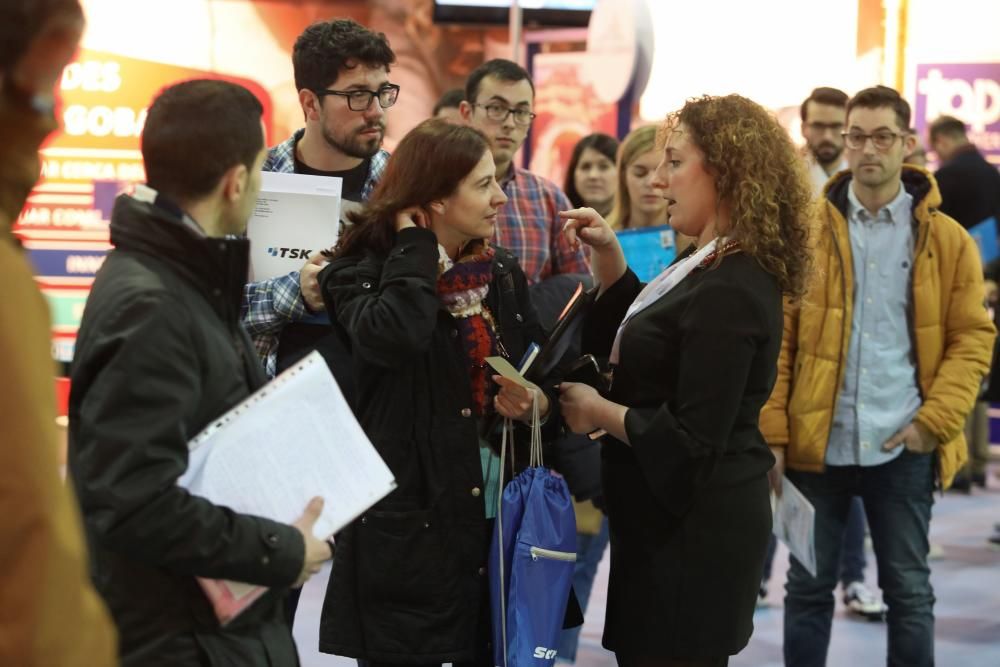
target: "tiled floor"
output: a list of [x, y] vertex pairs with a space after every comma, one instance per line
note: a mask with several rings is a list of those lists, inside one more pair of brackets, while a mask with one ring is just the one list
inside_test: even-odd
[[[936, 656], [939, 667], [1000, 667], [1000, 551], [991, 550], [985, 540], [1000, 519], [1000, 480], [990, 479], [993, 488], [986, 491], [977, 490], [970, 496], [951, 494], [937, 499], [932, 520], [932, 540], [944, 546], [946, 557], [931, 564], [936, 597]], [[885, 664], [886, 638], [884, 624], [852, 620], [838, 603], [828, 661], [829, 666], [869, 667]], [[771, 607], [757, 612], [755, 633], [748, 647], [729, 662], [734, 667], [777, 667], [781, 665], [782, 613], [781, 609], [787, 553], [782, 549], [778, 554], [770, 594]], [[320, 654], [316, 651], [319, 614], [325, 590], [327, 571], [306, 585], [295, 629], [304, 667], [354, 667], [354, 660]], [[608, 561], [606, 557], [601, 565], [582, 635], [577, 664], [582, 667], [614, 667], [614, 657], [599, 646], [603, 623]], [[876, 586], [873, 558], [869, 553], [869, 584]]]

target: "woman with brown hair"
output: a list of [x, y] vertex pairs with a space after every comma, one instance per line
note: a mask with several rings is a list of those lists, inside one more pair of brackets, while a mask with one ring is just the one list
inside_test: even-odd
[[603, 215], [609, 213], [613, 205], [616, 190], [615, 167], [616, 154], [619, 146], [618, 142], [614, 137], [601, 133], [593, 133], [584, 137], [575, 145], [568, 165], [563, 190], [574, 207], [590, 206]]
[[[320, 651], [366, 660], [373, 667], [390, 664], [490, 664], [486, 568], [489, 531], [501, 478], [499, 462], [480, 441], [480, 425], [495, 414], [527, 422], [533, 412], [529, 390], [490, 372], [484, 358], [503, 354], [516, 365], [532, 341], [542, 341], [542, 332], [528, 297], [526, 278], [513, 254], [490, 245], [498, 210], [508, 200], [495, 179], [495, 167], [487, 139], [476, 129], [435, 119], [420, 124], [401, 140], [366, 208], [343, 239], [319, 280], [333, 325], [346, 336], [351, 348], [358, 420], [395, 477], [398, 487], [340, 533], [320, 626]], [[534, 386], [541, 416], [549, 412], [549, 399]]]
[[724, 665], [748, 643], [771, 522], [767, 473], [775, 462], [758, 428], [758, 416], [774, 385], [783, 329], [782, 296], [797, 297], [803, 292], [808, 270], [809, 182], [787, 133], [765, 109], [740, 95], [692, 99], [660, 127], [661, 160], [653, 184], [662, 190], [672, 228], [698, 240], [646, 287], [627, 266], [612, 227], [590, 208], [564, 212], [568, 237], [591, 246], [595, 277], [601, 288], [584, 330], [584, 351], [609, 357], [614, 379], [606, 397], [586, 385], [563, 383], [561, 401], [563, 416], [574, 432], [606, 431], [602, 452], [604, 490], [611, 531], [612, 560], [604, 641], [623, 665]]

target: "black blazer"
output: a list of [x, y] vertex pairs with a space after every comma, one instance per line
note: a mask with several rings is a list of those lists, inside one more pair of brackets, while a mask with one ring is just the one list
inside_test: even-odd
[[[696, 269], [666, 295], [635, 316], [624, 330], [609, 399], [629, 407], [624, 423], [631, 447], [609, 436], [602, 439], [603, 485], [612, 538], [612, 566], [604, 642], [610, 650], [652, 656], [708, 656], [736, 653], [750, 637], [755, 591], [759, 583], [771, 521], [765, 475], [775, 461], [758, 429], [758, 416], [773, 387], [783, 328], [782, 299], [775, 279], [744, 253], [728, 254], [716, 268]], [[607, 357], [623, 315], [643, 286], [631, 269], [597, 300], [584, 328], [583, 351]]]

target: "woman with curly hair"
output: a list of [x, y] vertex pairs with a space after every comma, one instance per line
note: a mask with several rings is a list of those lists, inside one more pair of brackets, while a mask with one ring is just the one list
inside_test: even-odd
[[772, 520], [767, 475], [775, 461], [758, 429], [758, 416], [774, 385], [783, 327], [782, 299], [802, 295], [809, 267], [810, 184], [791, 140], [770, 113], [745, 97], [731, 96], [696, 98], [668, 117], [658, 133], [662, 154], [655, 181], [667, 201], [669, 220], [674, 229], [697, 239], [671, 266], [645, 287], [628, 267], [611, 226], [590, 208], [563, 212], [570, 241], [588, 244], [600, 293], [584, 330], [584, 351], [609, 357], [613, 383], [605, 396], [586, 385], [563, 383], [561, 403], [565, 421], [574, 432], [606, 433], [602, 444], [603, 482], [611, 532], [611, 565], [604, 643], [623, 666], [723, 666], [747, 644]]

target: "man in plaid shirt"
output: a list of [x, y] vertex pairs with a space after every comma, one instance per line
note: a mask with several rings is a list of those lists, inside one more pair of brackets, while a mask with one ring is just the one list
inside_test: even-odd
[[517, 255], [530, 284], [534, 285], [560, 273], [589, 274], [589, 265], [583, 250], [574, 250], [562, 234], [562, 223], [556, 213], [573, 207], [557, 185], [513, 164], [514, 155], [523, 143], [535, 115], [532, 111], [534, 88], [529, 73], [511, 60], [495, 59], [483, 64], [471, 73], [466, 84], [466, 100], [460, 104], [460, 113], [464, 122], [482, 131], [489, 138], [496, 167], [496, 177], [509, 200], [499, 211], [494, 240]]
[[[381, 147], [386, 121], [386, 109], [394, 104], [400, 88], [389, 81], [389, 67], [396, 59], [384, 35], [371, 31], [352, 20], [339, 19], [312, 24], [297, 39], [293, 52], [294, 77], [305, 119], [305, 127], [270, 150], [262, 170], [266, 171], [342, 177], [342, 215], [367, 201], [384, 171], [389, 155]], [[325, 260], [318, 254], [296, 272], [246, 285], [243, 294], [243, 322], [251, 336], [269, 377], [273, 377], [316, 348], [323, 354], [336, 377], [343, 369], [337, 360], [349, 361], [349, 352], [338, 345], [323, 307], [317, 277]]]

